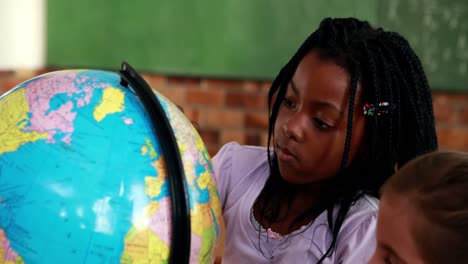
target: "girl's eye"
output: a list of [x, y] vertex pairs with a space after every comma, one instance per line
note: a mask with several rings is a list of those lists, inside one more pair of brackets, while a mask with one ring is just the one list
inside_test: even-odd
[[288, 98], [284, 98], [283, 100], [283, 104], [288, 108], [290, 109], [294, 109], [295, 108], [295, 104], [289, 99]]
[[322, 120], [318, 118], [315, 118], [313, 119], [315, 124], [318, 128], [323, 130], [327, 130], [332, 128], [333, 127]]

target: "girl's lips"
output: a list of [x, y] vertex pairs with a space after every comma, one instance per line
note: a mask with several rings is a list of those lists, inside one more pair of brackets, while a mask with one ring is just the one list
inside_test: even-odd
[[279, 159], [286, 161], [291, 161], [296, 159], [293, 153], [292, 153], [286, 148], [282, 148], [278, 146], [277, 147], [277, 155]]

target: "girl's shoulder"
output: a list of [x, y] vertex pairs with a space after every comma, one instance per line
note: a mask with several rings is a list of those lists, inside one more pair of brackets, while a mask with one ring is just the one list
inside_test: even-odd
[[356, 215], [354, 216], [369, 215], [373, 215], [377, 214], [379, 206], [379, 199], [375, 197], [368, 195], [364, 195], [353, 204], [350, 208], [348, 215], [351, 216]]
[[[340, 237], [346, 237], [357, 230], [357, 229], [362, 228], [377, 221], [378, 210], [379, 206], [379, 200], [373, 196], [364, 195], [353, 204], [350, 208], [347, 214], [340, 230]], [[318, 223], [323, 224], [328, 226], [327, 213], [323, 212], [316, 220]], [[339, 208], [337, 205], [334, 210], [334, 214], [336, 218]]]
[[213, 158], [212, 161], [215, 168], [219, 173], [223, 173], [227, 170], [234, 174], [244, 175], [249, 172], [258, 168], [268, 166], [268, 153], [265, 147], [241, 145], [235, 142], [231, 142], [224, 145]]
[[368, 195], [364, 195], [353, 204], [350, 208], [343, 223], [343, 227], [341, 235], [345, 237], [351, 233], [362, 227], [367, 225], [371, 225], [377, 221], [378, 212], [379, 204], [379, 200], [376, 198]]
[[225, 144], [212, 159], [213, 168], [219, 194], [222, 202], [223, 210], [238, 202], [241, 197], [245, 196], [248, 192], [253, 195], [260, 191], [269, 174], [268, 153], [266, 147], [248, 146], [243, 146], [234, 142]]
[[379, 202], [377, 198], [369, 196], [363, 196], [351, 207], [346, 217], [338, 236], [337, 253], [337, 257], [338, 261], [342, 261], [346, 260], [346, 263], [367, 263], [374, 251], [376, 246], [376, 239], [375, 237], [377, 221]]
[[252, 155], [257, 156], [259, 155], [266, 159], [267, 157], [267, 149], [268, 148], [259, 146], [243, 145], [238, 144], [240, 143], [234, 142], [229, 142], [222, 146], [221, 148], [214, 157], [215, 158], [221, 154], [222, 155], [227, 155], [225, 154], [238, 156], [240, 153], [242, 156], [247, 155]]

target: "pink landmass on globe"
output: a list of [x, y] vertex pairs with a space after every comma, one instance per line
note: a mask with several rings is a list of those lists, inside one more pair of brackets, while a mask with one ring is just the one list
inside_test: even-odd
[[7, 240], [1, 244], [1, 247], [5, 249], [3, 257], [4, 262], [5, 261], [13, 261], [13, 262], [17, 260], [19, 255], [14, 251], [13, 250], [10, 246], [10, 242]]
[[[39, 133], [48, 133], [47, 143], [56, 143], [55, 136], [58, 132], [65, 135], [61, 139], [63, 143], [71, 144], [71, 137], [74, 131], [74, 127], [73, 123], [77, 113], [72, 111], [74, 107], [74, 102], [71, 96], [75, 94], [84, 93], [84, 96], [76, 100], [76, 106], [82, 107], [90, 103], [93, 93], [93, 89], [111, 87], [106, 83], [99, 83], [92, 87], [88, 86], [78, 89], [76, 85], [87, 81], [90, 78], [85, 76], [77, 80], [77, 73], [72, 72], [61, 74], [59, 79], [45, 76], [40, 80], [27, 85], [25, 89], [25, 96], [30, 108], [31, 116], [29, 120], [29, 124], [23, 129], [27, 131], [33, 131]], [[52, 98], [59, 94], [65, 94], [70, 97], [70, 101], [65, 102], [55, 110], [50, 111], [50, 102]]]
[[172, 221], [170, 215], [171, 210], [170, 197], [165, 197], [158, 201], [159, 207], [150, 218], [149, 223], [149, 229], [153, 231], [164, 243], [169, 244], [171, 240], [171, 231]]
[[77, 100], [77, 106], [81, 108], [90, 103], [90, 101], [92, 97], [92, 91], [93, 91], [91, 87], [87, 86], [88, 87], [84, 87], [83, 90], [85, 92], [85, 96], [84, 97]]
[[191, 248], [190, 253], [191, 251], [190, 258], [190, 263], [199, 263], [199, 259], [202, 245], [202, 241], [201, 237], [197, 235], [192, 232], [191, 237]]
[[[149, 223], [149, 229], [153, 232], [165, 243], [169, 246], [171, 239], [171, 231], [172, 221], [170, 215], [171, 210], [170, 197], [163, 197], [159, 202], [159, 208], [154, 213], [151, 217]], [[192, 232], [191, 235], [191, 246], [190, 263], [198, 263], [200, 253], [202, 245], [202, 240], [200, 236]]]

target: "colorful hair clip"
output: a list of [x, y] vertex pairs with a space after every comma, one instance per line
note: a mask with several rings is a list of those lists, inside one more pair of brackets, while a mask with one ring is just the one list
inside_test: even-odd
[[381, 102], [377, 104], [377, 105], [365, 103], [363, 107], [363, 109], [364, 115], [371, 116], [379, 116], [384, 114], [388, 114], [394, 107], [392, 108], [389, 102]]

